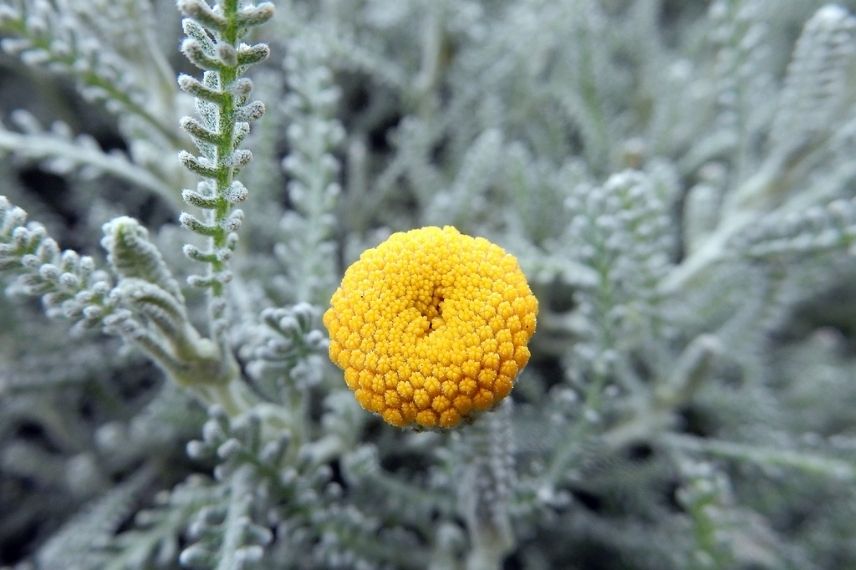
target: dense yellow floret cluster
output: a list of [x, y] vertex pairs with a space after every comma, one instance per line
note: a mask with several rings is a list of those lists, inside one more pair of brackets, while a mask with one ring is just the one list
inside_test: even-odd
[[401, 427], [410, 425], [449, 428], [478, 413], [490, 409], [508, 395], [520, 370], [527, 364], [530, 356], [527, 344], [535, 330], [538, 305], [515, 258], [488, 240], [463, 235], [453, 227], [427, 227], [392, 235], [387, 241], [363, 253], [359, 260], [349, 267], [322, 320], [330, 335], [329, 358], [344, 370], [344, 379], [363, 409], [380, 414], [386, 422]]

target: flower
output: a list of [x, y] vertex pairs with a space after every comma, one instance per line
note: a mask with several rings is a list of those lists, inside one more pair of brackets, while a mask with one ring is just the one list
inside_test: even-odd
[[329, 356], [344, 372], [344, 380], [364, 409], [380, 414], [387, 423], [401, 427], [412, 425], [448, 428], [491, 408], [508, 395], [518, 374], [530, 359], [527, 343], [535, 331], [538, 304], [514, 256], [485, 239], [464, 235], [450, 226], [422, 228], [393, 234], [386, 242], [364, 252], [346, 272], [322, 320], [330, 335]]

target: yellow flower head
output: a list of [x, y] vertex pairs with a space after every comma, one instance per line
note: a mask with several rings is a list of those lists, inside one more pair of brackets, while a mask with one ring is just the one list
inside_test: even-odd
[[515, 258], [487, 239], [467, 236], [449, 226], [424, 228], [393, 234], [386, 242], [364, 252], [358, 261], [349, 267], [322, 320], [330, 335], [330, 359], [344, 370], [345, 381], [363, 408], [381, 415], [386, 422], [396, 426], [451, 427], [498, 404], [510, 391], [518, 373], [529, 360], [528, 342], [535, 330], [538, 305]]

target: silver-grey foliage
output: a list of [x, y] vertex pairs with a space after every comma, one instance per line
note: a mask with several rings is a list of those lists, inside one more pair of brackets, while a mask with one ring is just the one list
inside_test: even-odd
[[[810, 0], [636, 0], [277, 0], [145, 0], [0, 0], [0, 276], [7, 293], [0, 307], [0, 568], [55, 570], [207, 568], [332, 569], [823, 569], [856, 567], [856, 265], [856, 2]], [[394, 231], [445, 223], [493, 240], [517, 256], [539, 301], [538, 331], [510, 401], [452, 433], [396, 430], [361, 410], [326, 356], [328, 340], [320, 319], [347, 263]]]

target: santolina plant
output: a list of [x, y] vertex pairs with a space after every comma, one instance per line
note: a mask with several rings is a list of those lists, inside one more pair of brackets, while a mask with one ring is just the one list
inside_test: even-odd
[[854, 368], [856, 185], [856, 2], [613, 0], [276, 1], [255, 3], [245, 0], [0, 0], [0, 275], [8, 293], [0, 302], [0, 568], [17, 570], [236, 569], [540, 569], [821, 570], [856, 566], [856, 430]]

